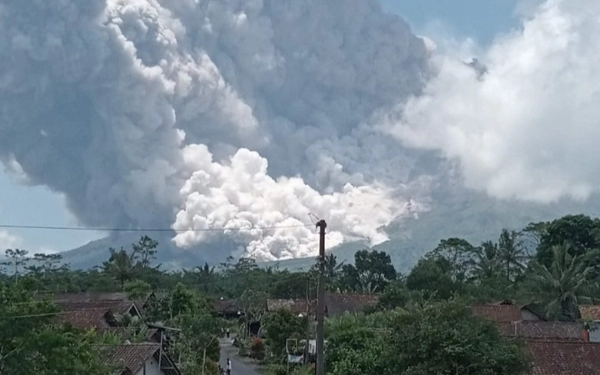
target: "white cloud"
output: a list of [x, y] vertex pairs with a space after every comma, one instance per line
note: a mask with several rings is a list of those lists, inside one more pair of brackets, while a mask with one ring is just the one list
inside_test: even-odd
[[537, 7], [523, 22], [523, 28], [498, 39], [478, 57], [488, 67], [488, 73], [481, 79], [463, 62], [473, 56], [463, 51], [462, 60], [452, 56], [439, 56], [435, 63], [439, 73], [427, 86], [423, 95], [412, 100], [400, 109], [406, 111], [394, 119], [390, 117], [387, 129], [409, 146], [442, 150], [449, 158], [459, 158], [467, 184], [501, 198], [517, 198], [541, 202], [550, 202], [565, 197], [585, 199], [600, 186], [600, 150], [597, 145], [600, 136], [600, 4], [597, 0], [548, 0]]
[[[380, 243], [388, 238], [381, 228], [403, 213], [408, 212], [408, 203], [401, 203], [388, 197], [386, 189], [373, 186], [353, 186], [347, 183], [340, 191], [323, 195], [304, 183], [300, 177], [274, 179], [267, 174], [267, 161], [257, 153], [246, 149], [240, 149], [226, 165], [213, 162], [211, 154], [204, 145], [191, 145], [185, 151], [186, 163], [195, 171], [180, 192], [186, 206], [177, 214], [174, 229], [181, 231], [174, 239], [178, 246], [189, 247], [209, 240], [215, 232], [184, 231], [190, 229], [232, 228], [229, 234], [241, 244], [247, 244], [247, 252], [260, 260], [273, 260], [314, 255], [318, 250], [318, 237], [314, 226], [300, 227], [304, 224], [310, 224], [309, 213], [327, 219], [330, 223], [327, 240], [328, 247], [339, 245], [347, 236], [371, 239], [371, 243]], [[259, 229], [266, 227], [283, 227], [278, 229]]]
[[0, 229], [0, 255], [3, 255], [6, 249], [11, 249], [18, 248], [23, 246], [23, 239], [6, 231]]

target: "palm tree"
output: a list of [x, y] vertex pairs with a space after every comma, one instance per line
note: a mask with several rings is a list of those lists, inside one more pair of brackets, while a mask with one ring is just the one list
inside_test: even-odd
[[200, 267], [199, 266], [195, 267], [192, 273], [195, 277], [198, 285], [203, 291], [208, 292], [211, 285], [214, 286], [214, 279], [216, 275], [214, 266], [211, 267], [205, 262], [204, 266]]
[[337, 258], [333, 253], [330, 253], [324, 257], [325, 269], [325, 274], [327, 278], [331, 281], [335, 280], [340, 272], [345, 262], [345, 261], [338, 263]]
[[506, 278], [510, 281], [512, 276], [516, 277], [519, 274], [525, 269], [525, 263], [528, 258], [519, 242], [519, 234], [515, 231], [510, 231], [503, 229], [501, 233], [498, 245], [499, 255], [499, 261], [505, 271]]
[[470, 268], [472, 268], [471, 274], [472, 278], [481, 280], [482, 279], [488, 279], [498, 275], [500, 263], [498, 245], [490, 241], [485, 241], [478, 247], [473, 250], [473, 257], [471, 261]]
[[573, 256], [569, 254], [569, 248], [567, 244], [552, 247], [553, 256], [551, 266], [547, 267], [535, 261], [532, 262], [533, 282], [536, 289], [544, 298], [547, 304], [547, 311], [550, 316], [562, 321], [573, 321], [580, 318], [579, 309], [579, 303], [590, 299], [584, 295], [583, 289], [597, 271], [590, 261], [600, 254], [598, 250], [588, 251], [585, 255]]
[[114, 248], [109, 249], [111, 255], [109, 260], [104, 262], [102, 267], [104, 271], [112, 276], [119, 281], [122, 291], [126, 281], [130, 280], [133, 276], [134, 270], [134, 262], [132, 256], [128, 254], [122, 247], [120, 251], [116, 251]]

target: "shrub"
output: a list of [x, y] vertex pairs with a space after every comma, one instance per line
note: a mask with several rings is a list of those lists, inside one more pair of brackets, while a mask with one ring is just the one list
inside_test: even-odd
[[251, 357], [255, 359], [260, 361], [264, 360], [265, 356], [265, 347], [264, 343], [261, 339], [257, 337], [252, 341], [251, 348]]

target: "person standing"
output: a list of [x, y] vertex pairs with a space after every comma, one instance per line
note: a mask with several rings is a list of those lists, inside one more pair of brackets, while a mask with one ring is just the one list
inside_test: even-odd
[[231, 361], [228, 356], [226, 366], [227, 375], [231, 375], [232, 366]]
[[230, 338], [230, 330], [228, 327], [226, 330], [226, 334], [227, 338]]

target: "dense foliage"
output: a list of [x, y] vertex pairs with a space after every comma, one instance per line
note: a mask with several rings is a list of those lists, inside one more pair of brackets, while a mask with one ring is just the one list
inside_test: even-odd
[[[316, 297], [318, 266], [303, 272], [293, 272], [275, 267], [261, 268], [251, 258], [229, 259], [218, 266], [207, 265], [177, 272], [164, 272], [155, 262], [159, 244], [145, 235], [129, 249], [109, 249], [103, 266], [88, 271], [70, 270], [59, 255], [30, 254], [22, 249], [7, 249], [3, 272], [0, 276], [0, 329], [5, 338], [0, 344], [0, 374], [103, 374], [96, 345], [126, 339], [134, 343], [144, 339], [147, 322], [159, 322], [178, 331], [172, 337], [184, 374], [202, 374], [203, 355], [206, 350], [206, 374], [214, 373], [220, 353], [218, 335], [225, 326], [239, 333], [235, 341], [241, 352], [257, 360], [271, 364], [271, 372], [285, 371], [286, 344], [315, 337], [314, 316], [286, 311], [266, 312], [267, 299], [292, 299], [310, 301]], [[397, 273], [388, 254], [380, 251], [364, 250], [357, 252], [353, 262], [341, 262], [331, 253], [324, 262], [326, 286], [330, 292], [377, 294], [380, 302], [361, 313], [329, 319], [327, 325], [328, 348], [326, 361], [329, 375], [407, 374], [416, 375], [441, 374], [525, 374], [529, 362], [520, 343], [502, 338], [493, 324], [470, 317], [468, 305], [505, 300], [530, 305], [550, 319], [565, 321], [580, 320], [579, 305], [596, 302], [600, 295], [600, 221], [580, 214], [544, 223], [533, 223], [521, 230], [500, 230], [497, 238], [476, 245], [460, 238], [445, 239], [427, 253], [406, 276]], [[110, 292], [124, 291], [134, 300], [144, 299], [153, 291], [155, 297], [147, 307], [143, 321], [125, 316], [118, 318], [129, 327], [120, 338], [109, 338], [74, 330], [56, 322], [58, 308], [48, 301], [53, 293]], [[217, 316], [215, 301], [235, 299], [238, 315], [226, 322]], [[253, 337], [251, 325], [259, 323], [259, 337]]]

